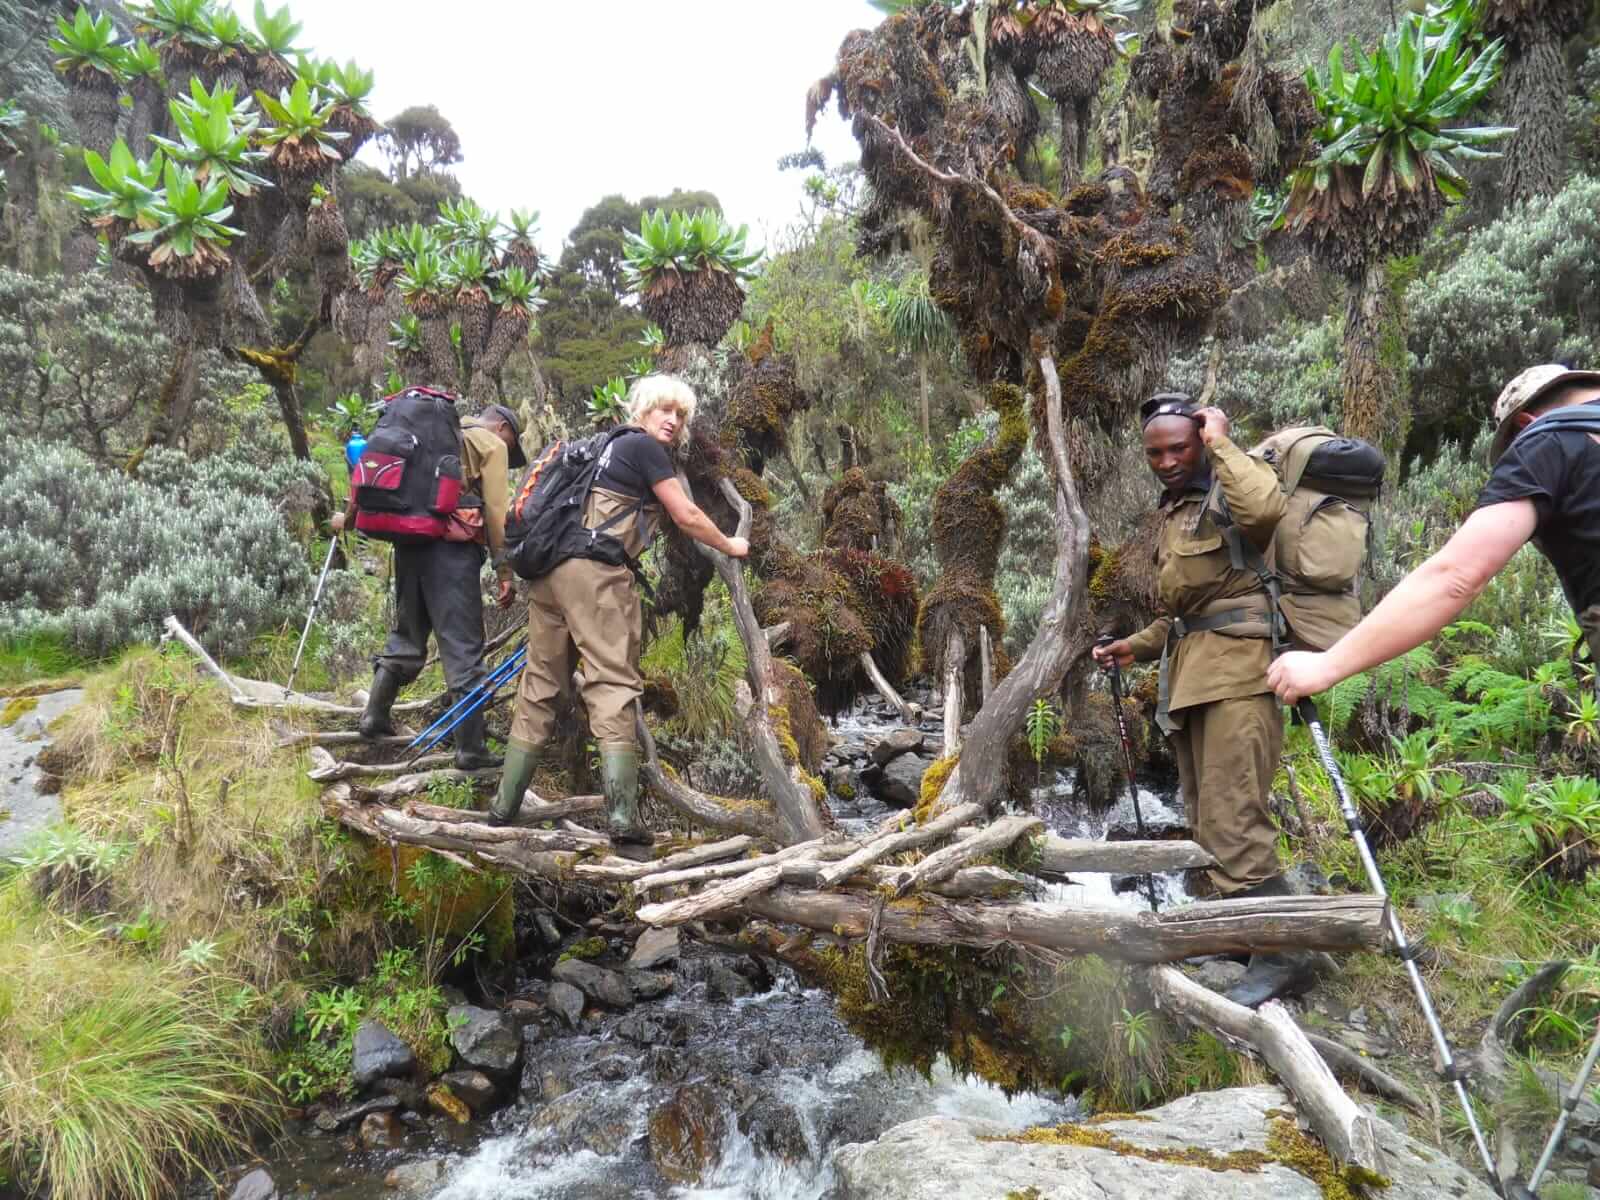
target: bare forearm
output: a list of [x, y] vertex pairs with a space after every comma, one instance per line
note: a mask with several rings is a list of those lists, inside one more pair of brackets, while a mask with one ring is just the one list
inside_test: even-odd
[[730, 553], [731, 545], [729, 539], [698, 506], [691, 505], [690, 510], [680, 514], [674, 518], [675, 523], [682, 532], [699, 542], [723, 553]]
[[1464, 570], [1436, 555], [1399, 583], [1351, 632], [1343, 637], [1328, 653], [1329, 665], [1335, 668], [1339, 678], [1348, 678], [1405, 653], [1432, 639], [1462, 612], [1481, 591], [1489, 579]]

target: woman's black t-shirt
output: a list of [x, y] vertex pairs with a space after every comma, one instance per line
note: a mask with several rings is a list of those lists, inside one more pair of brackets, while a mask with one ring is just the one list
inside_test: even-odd
[[[1542, 428], [1538, 420], [1516, 438], [1495, 466], [1478, 500], [1478, 507], [1523, 499], [1532, 499], [1538, 516], [1533, 542], [1554, 566], [1572, 608], [1579, 612], [1600, 602], [1600, 444], [1585, 431]], [[1600, 403], [1574, 407], [1590, 410], [1600, 419]]]
[[653, 437], [640, 430], [632, 430], [618, 436], [608, 444], [595, 485], [630, 496], [650, 498], [651, 489], [661, 481], [675, 476], [675, 469], [665, 447]]

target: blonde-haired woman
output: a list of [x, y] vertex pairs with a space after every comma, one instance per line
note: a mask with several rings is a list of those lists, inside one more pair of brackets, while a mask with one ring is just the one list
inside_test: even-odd
[[[638, 666], [642, 620], [632, 568], [579, 557], [568, 559], [529, 586], [528, 660], [522, 674], [502, 778], [490, 815], [495, 824], [513, 821], [555, 726], [556, 705], [572, 676], [569, 641], [583, 661], [583, 697], [600, 757], [611, 835], [619, 842], [651, 841], [638, 816], [638, 749], [635, 731], [635, 706], [642, 689]], [[595, 485], [586, 503], [584, 525], [591, 530], [602, 527], [620, 542], [634, 565], [654, 538], [662, 511], [683, 533], [734, 558], [748, 555], [746, 539], [725, 536], [689, 496], [678, 481], [668, 448], [685, 443], [697, 400], [688, 385], [672, 375], [649, 375], [635, 382], [629, 394], [629, 426], [606, 445]]]

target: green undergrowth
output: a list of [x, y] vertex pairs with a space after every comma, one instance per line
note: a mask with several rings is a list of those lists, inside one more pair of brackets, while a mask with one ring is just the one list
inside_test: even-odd
[[[246, 1135], [269, 1105], [350, 1092], [351, 1039], [362, 1019], [378, 1017], [413, 1045], [424, 1065], [442, 1070], [448, 1063], [444, 978], [512, 949], [511, 883], [494, 873], [475, 874], [423, 850], [377, 848], [327, 817], [301, 751], [280, 749], [272, 716], [240, 710], [181, 650], [135, 650], [86, 681], [84, 701], [62, 720], [44, 761], [62, 781], [63, 820], [1, 867], [10, 915], [0, 925], [0, 1058], [25, 1087], [3, 1089], [0, 1171], [47, 1178], [58, 1196], [155, 1196], [163, 1172], [184, 1171]], [[139, 1046], [101, 1056], [90, 1037], [45, 1036], [88, 995], [107, 1005], [146, 1003], [171, 1026], [173, 1070], [192, 1057], [197, 1083], [160, 1080], [160, 1121], [123, 1113], [130, 1100], [105, 1080], [105, 1063], [137, 1059]], [[246, 1121], [213, 1115], [217, 1056], [234, 1074], [223, 1093], [238, 1096]], [[79, 1106], [84, 1129], [116, 1131], [85, 1142], [55, 1115]], [[153, 1039], [108, 1007], [91, 1014], [95, 1022]], [[118, 1081], [139, 1086], [137, 1073], [118, 1070]]]
[[92, 665], [92, 661], [72, 650], [62, 639], [41, 634], [19, 639], [0, 640], [0, 694], [20, 685], [31, 685], [28, 690], [52, 690], [73, 685], [81, 674]]

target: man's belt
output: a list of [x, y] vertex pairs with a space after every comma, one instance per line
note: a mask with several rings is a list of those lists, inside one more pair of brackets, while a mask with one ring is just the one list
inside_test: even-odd
[[[1163, 647], [1159, 665], [1156, 722], [1163, 732], [1169, 735], [1182, 728], [1184, 721], [1183, 713], [1175, 715], [1170, 711], [1170, 660], [1175, 644], [1193, 633], [1233, 631], [1230, 636], [1267, 639], [1272, 637], [1272, 608], [1264, 595], [1248, 595], [1214, 602], [1192, 615], [1173, 618]], [[1247, 628], [1258, 625], [1259, 631]]]

